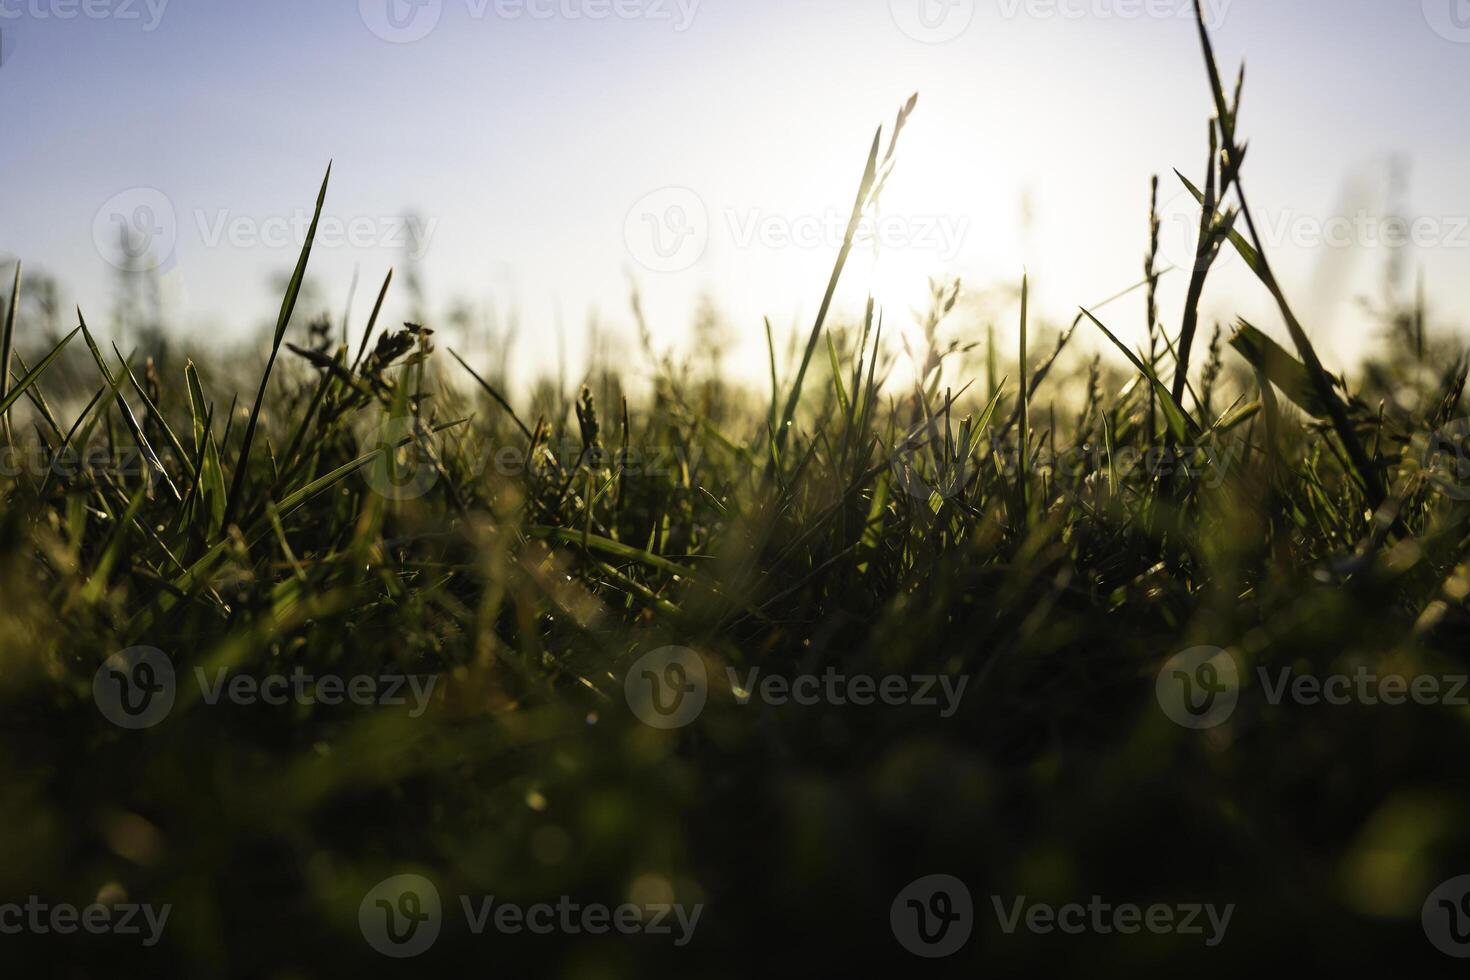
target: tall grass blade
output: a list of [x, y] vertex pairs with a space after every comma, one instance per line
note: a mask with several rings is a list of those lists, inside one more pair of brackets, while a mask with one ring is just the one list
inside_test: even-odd
[[317, 199], [313, 217], [298, 261], [281, 306], [269, 356], [246, 427], [225, 509], [223, 524], [227, 527], [239, 506], [247, 475], [253, 442], [256, 434], [260, 413], [272, 371], [301, 290], [320, 219], [331, 174], [330, 162]]
[[813, 327], [795, 377], [790, 394], [776, 428], [776, 447], [783, 448], [797, 409], [805, 376], [816, 349], [843, 270], [849, 258], [858, 229], [877, 175], [878, 156], [882, 133], [881, 126], [874, 137], [868, 159], [840, 250]]
[[[9, 390], [13, 349], [13, 335], [18, 306], [21, 281], [21, 263], [17, 260], [6, 317], [0, 337], [0, 402], [8, 396]], [[8, 415], [0, 414], [0, 424], [5, 444], [10, 446], [13, 442], [11, 422]]]

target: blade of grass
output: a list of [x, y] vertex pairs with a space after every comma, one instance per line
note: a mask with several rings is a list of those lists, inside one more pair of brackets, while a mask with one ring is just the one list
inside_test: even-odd
[[149, 465], [158, 471], [163, 482], [177, 502], [182, 500], [182, 496], [172, 481], [121, 391], [122, 385], [130, 376], [130, 360], [124, 359], [124, 370], [114, 379], [97, 344], [78, 309], [78, 317], [84, 340], [104, 381], [113, 388], [113, 399], [126, 426], [133, 437], [139, 450]]
[[[21, 263], [17, 260], [9, 304], [3, 330], [0, 334], [0, 402], [9, 395], [10, 374], [13, 348], [13, 334], [18, 305], [21, 282]], [[13, 443], [11, 423], [9, 415], [0, 415], [0, 425], [3, 425], [3, 436], [6, 446]]]
[[450, 349], [450, 353], [465, 369], [491, 398], [502, 407], [528, 439], [534, 441], [533, 433], [521, 420], [505, 397], [482, 377], [454, 350]]
[[1029, 525], [1029, 446], [1030, 430], [1029, 393], [1027, 377], [1027, 329], [1029, 286], [1029, 276], [1023, 272], [1020, 303], [1019, 336], [1019, 408], [1020, 412], [1018, 436], [1018, 487], [1022, 526]]
[[226, 528], [240, 505], [249, 466], [250, 455], [258, 424], [260, 411], [264, 400], [271, 374], [301, 290], [323, 207], [331, 173], [330, 162], [317, 199], [313, 217], [299, 258], [281, 306], [269, 356], [247, 424], [226, 504], [223, 524]]
[[393, 277], [393, 270], [389, 269], [376, 300], [374, 307], [366, 326], [357, 354], [352, 363], [351, 371], [355, 372], [366, 353], [368, 345], [381, 311], [385, 298]]
[[1134, 366], [1153, 386], [1156, 392], [1162, 396], [1160, 400], [1163, 407], [1166, 421], [1175, 438], [1181, 441], [1198, 432], [1198, 426], [1175, 399], [1169, 390], [1149, 367], [1120, 341], [1107, 327], [1090, 312], [1083, 308], [1083, 312], [1129, 360]]
[[850, 255], [858, 228], [876, 178], [882, 131], [881, 126], [874, 138], [864, 173], [837, 259], [785, 406], [776, 428], [776, 449], [783, 448], [797, 408], [806, 372], [813, 357], [829, 312], [840, 277]]
[[78, 327], [65, 337], [12, 388], [0, 400], [0, 416], [8, 417], [8, 412], [11, 407], [40, 377], [82, 328]]

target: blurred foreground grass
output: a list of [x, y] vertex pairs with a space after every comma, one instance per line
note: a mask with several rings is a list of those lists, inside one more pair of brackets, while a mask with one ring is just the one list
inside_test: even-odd
[[[1418, 922], [1426, 895], [1470, 865], [1470, 798], [1458, 750], [1470, 747], [1465, 706], [1272, 701], [1262, 677], [1343, 674], [1452, 680], [1465, 673], [1470, 509], [1461, 349], [1426, 332], [1421, 308], [1390, 313], [1391, 350], [1348, 382], [1323, 365], [1254, 242], [1230, 95], [1207, 57], [1216, 112], [1190, 296], [1175, 328], [1151, 300], [1160, 270], [1149, 258], [1150, 343], [1064, 377], [1057, 360], [1077, 329], [1110, 331], [1100, 308], [1040, 344], [1020, 299], [1021, 364], [991, 370], [986, 391], [950, 386], [961, 350], [929, 350], [912, 391], [884, 384], [894, 363], [880, 310], [851, 325], [818, 321], [798, 362], [773, 370], [767, 399], [655, 360], [652, 397], [625, 398], [626, 365], [607, 365], [578, 393], [542, 390], [532, 405], [514, 406], [504, 377], [435, 350], [432, 329], [377, 325], [344, 344], [326, 326], [291, 327], [310, 244], [286, 294], [264, 377], [235, 404], [228, 365], [104, 349], [86, 326], [42, 347], [11, 310], [4, 329], [6, 475], [0, 479], [0, 900], [168, 902], [174, 911], [156, 947], [121, 937], [0, 935], [13, 975], [323, 976], [458, 971], [577, 976], [828, 974], [856, 966], [967, 973], [1028, 967], [1119, 974], [1184, 965], [1210, 975], [1255, 965], [1262, 950], [1293, 950], [1329, 969], [1373, 956], [1436, 957]], [[470, 935], [458, 896], [704, 905], [692, 943], [645, 935]], [[1037, 901], [1212, 902], [1237, 906], [1224, 944], [1181, 935], [1003, 935], [989, 896]], [[195, 669], [249, 677], [413, 675], [434, 680], [426, 705], [210, 704], [194, 684]], [[938, 872], [964, 879], [976, 900], [975, 938], [950, 960], [927, 964], [902, 950], [889, 927], [889, 904], [912, 879]], [[423, 874], [445, 899], [445, 928], [434, 948], [406, 966], [372, 951], [359, 928], [359, 903], [385, 877]], [[731, 680], [761, 676], [937, 677], [962, 694], [953, 705], [767, 704]], [[177, 700], [159, 724], [129, 731], [100, 712], [93, 679], [111, 656], [142, 645], [160, 650], [177, 672]], [[1279, 302], [1289, 347], [1244, 323], [1195, 345], [1203, 283], [1220, 249], [1237, 249]], [[625, 696], [630, 666], [668, 645], [694, 651], [708, 678], [705, 709], [678, 729], [644, 724]], [[1169, 709], [1170, 657], [1199, 645], [1225, 649], [1239, 683], [1185, 673], [1235, 704], [1224, 719]], [[881, 193], [911, 101], [868, 160], [853, 225]], [[926, 336], [955, 316], [956, 287], [937, 289]]]

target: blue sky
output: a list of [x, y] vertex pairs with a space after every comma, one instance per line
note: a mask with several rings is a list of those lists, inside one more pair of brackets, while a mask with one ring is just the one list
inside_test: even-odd
[[[931, 273], [959, 274], [973, 290], [977, 315], [1011, 315], [987, 290], [1030, 270], [1038, 309], [1059, 318], [1140, 278], [1150, 174], [1164, 174], [1167, 255], [1187, 253], [1188, 208], [1170, 171], [1202, 172], [1209, 101], [1192, 25], [1174, 0], [411, 0], [0, 0], [0, 176], [0, 254], [53, 274], [98, 322], [110, 307], [113, 211], [136, 217], [141, 201], [168, 252], [161, 270], [170, 317], [195, 344], [244, 340], [277, 308], [269, 280], [294, 262], [299, 225], [329, 159], [336, 162], [326, 212], [334, 234], [313, 256], [313, 280], [338, 313], [357, 271], [359, 312], [389, 266], [406, 267], [404, 214], [416, 216], [423, 246], [417, 261], [435, 313], [455, 304], [522, 313], [521, 359], [549, 368], [558, 314], [575, 353], [590, 315], [612, 334], [630, 336], [629, 276], [641, 286], [659, 342], [684, 346], [697, 297], [706, 292], [729, 318], [742, 367], [760, 373], [764, 314], [780, 329], [810, 323], [836, 249], [828, 226], [846, 216], [872, 134], [914, 90], [922, 93], [885, 200], [879, 256], [863, 255], [840, 301], [851, 309], [871, 287], [901, 320]], [[1470, 300], [1470, 184], [1463, 178], [1470, 142], [1461, 96], [1470, 80], [1470, 3], [1459, 0], [1213, 0], [1222, 62], [1249, 61], [1242, 129], [1252, 144], [1245, 175], [1255, 211], [1270, 225], [1279, 271], [1318, 336], [1348, 357], [1368, 340], [1354, 297], [1379, 294], [1392, 160], [1401, 159], [1408, 175], [1396, 209], [1422, 232], [1405, 259], [1425, 272], [1439, 311]], [[1224, 270], [1206, 305], [1220, 319], [1243, 313], [1274, 327], [1268, 300], [1238, 267]], [[649, 252], [653, 234], [691, 244], [685, 254]], [[1126, 302], [1113, 310], [1125, 334], [1142, 316]], [[402, 290], [388, 315], [408, 315]], [[1164, 294], [1177, 307], [1183, 277]]]

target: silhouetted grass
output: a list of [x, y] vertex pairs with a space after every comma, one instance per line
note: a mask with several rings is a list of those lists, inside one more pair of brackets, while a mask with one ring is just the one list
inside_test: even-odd
[[[1315, 351], [1260, 247], [1242, 189], [1239, 86], [1227, 97], [1205, 38], [1214, 118], [1196, 265], [1178, 325], [1151, 319], [1148, 351], [1122, 344], [1100, 308], [1083, 311], [1046, 361], [1030, 363], [1025, 283], [1016, 324], [1023, 360], [982, 396], [943, 379], [953, 357], [934, 355], [911, 391], [892, 386], [882, 310], [837, 330], [827, 319], [854, 230], [892, 168], [906, 104], [883, 157], [876, 137], [823, 308], [795, 365], [770, 352], [772, 392], [754, 398], [656, 361], [653, 396], [629, 401], [619, 383], [635, 365], [608, 364], [598, 383], [532, 408], [467, 359], [444, 360], [429, 325], [378, 330], [381, 292], [357, 350], [292, 323], [310, 240], [282, 305], [265, 372], [248, 410], [215, 382], [226, 366], [104, 353], [84, 322], [28, 367], [10, 351], [38, 346], [11, 301], [3, 335], [5, 440], [48, 462], [102, 450], [130, 465], [23, 467], [0, 484], [0, 694], [6, 737], [0, 744], [0, 896], [39, 894], [84, 905], [100, 893], [175, 906], [165, 941], [150, 950], [120, 938], [0, 937], [13, 962], [194, 975], [318, 976], [395, 970], [359, 934], [358, 902], [381, 879], [411, 870], [433, 879], [444, 897], [491, 894], [524, 904], [569, 895], [616, 904], [636, 892], [707, 906], [690, 946], [614, 935], [472, 937], [453, 925], [408, 971], [593, 976], [791, 974], [918, 966], [889, 932], [889, 902], [918, 875], [953, 873], [977, 896], [977, 938], [940, 968], [968, 975], [1026, 968], [1123, 973], [1189, 965], [1210, 975], [1256, 966], [1265, 950], [1295, 951], [1332, 970], [1373, 955], [1436, 956], [1419, 929], [1419, 905], [1438, 882], [1470, 867], [1470, 803], [1458, 750], [1470, 747], [1464, 707], [1269, 705], [1255, 669], [1444, 676], [1466, 671], [1470, 471], [1462, 471], [1464, 358], [1449, 338], [1424, 337], [1422, 309], [1401, 312], [1416, 334], [1350, 384]], [[93, 703], [93, 675], [114, 653], [144, 644], [164, 651], [179, 672], [434, 675], [429, 709], [205, 704], [185, 683], [167, 720], [142, 732], [116, 728]], [[1000, 935], [989, 895], [1237, 904], [1228, 941], [1208, 950], [1195, 936]], [[937, 675], [968, 684], [952, 717], [925, 706], [739, 704], [724, 669], [772, 674]], [[1220, 248], [1236, 248], [1277, 301], [1294, 353], [1245, 322], [1190, 375], [1203, 287]], [[1240, 706], [1225, 725], [1196, 731], [1170, 722], [1155, 696], [1155, 676], [1172, 655], [1201, 644], [1227, 648], [1241, 669]], [[688, 727], [662, 732], [639, 722], [624, 697], [625, 672], [642, 654], [670, 644], [698, 651], [709, 672], [709, 705]], [[1050, 370], [1084, 319], [1118, 349], [1069, 389]], [[80, 333], [93, 361], [90, 383], [53, 389], [47, 371]], [[955, 293], [938, 290], [929, 330], [955, 315]]]

